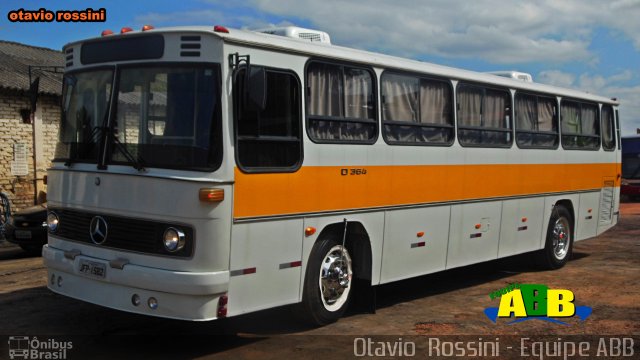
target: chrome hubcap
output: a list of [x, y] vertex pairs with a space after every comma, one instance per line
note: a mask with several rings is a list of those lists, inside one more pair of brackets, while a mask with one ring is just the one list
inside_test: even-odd
[[570, 241], [570, 230], [569, 221], [564, 216], [556, 220], [553, 230], [552, 241], [554, 256], [559, 260], [563, 260], [567, 255], [569, 249]]
[[346, 301], [350, 288], [349, 286], [352, 275], [351, 259], [347, 250], [342, 251], [342, 245], [336, 245], [327, 253], [321, 265], [320, 274], [320, 279], [319, 284], [323, 302], [327, 310], [334, 311], [340, 308]]

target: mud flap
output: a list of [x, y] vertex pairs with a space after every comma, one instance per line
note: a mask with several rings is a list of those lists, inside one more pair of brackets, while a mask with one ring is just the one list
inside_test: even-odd
[[353, 298], [350, 307], [350, 311], [357, 313], [361, 313], [376, 314], [376, 292], [377, 288], [375, 286], [371, 286], [370, 280], [355, 278], [352, 282], [354, 287]]

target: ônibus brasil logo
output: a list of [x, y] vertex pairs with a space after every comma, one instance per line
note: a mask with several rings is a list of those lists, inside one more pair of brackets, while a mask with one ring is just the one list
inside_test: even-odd
[[574, 303], [575, 297], [572, 291], [565, 289], [550, 289], [548, 286], [539, 284], [512, 284], [488, 295], [493, 300], [499, 297], [500, 301], [499, 307], [489, 307], [484, 310], [485, 315], [493, 322], [497, 323], [498, 319], [511, 319], [507, 324], [512, 324], [534, 319], [541, 320], [564, 325], [570, 325], [564, 321], [577, 315], [582, 322], [592, 314], [592, 308], [587, 306], [576, 306]]

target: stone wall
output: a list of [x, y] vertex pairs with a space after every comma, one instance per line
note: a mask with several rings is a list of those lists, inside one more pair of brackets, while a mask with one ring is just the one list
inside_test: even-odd
[[[46, 189], [41, 180], [51, 163], [56, 145], [60, 114], [59, 103], [59, 97], [43, 95], [39, 97], [37, 113], [40, 117], [36, 119], [38, 133], [36, 147], [38, 153], [37, 176], [39, 180], [37, 186], [34, 181], [33, 160], [33, 125], [29, 123], [24, 123], [21, 114], [21, 110], [30, 108], [28, 96], [24, 93], [3, 91], [0, 95], [0, 190], [8, 194], [12, 202], [13, 210], [19, 209], [33, 205], [36, 201], [36, 185], [40, 201], [42, 200], [42, 194]], [[27, 163], [29, 171], [27, 176], [13, 176], [11, 172], [11, 165], [14, 160], [14, 146], [17, 142], [25, 144], [27, 151]]]

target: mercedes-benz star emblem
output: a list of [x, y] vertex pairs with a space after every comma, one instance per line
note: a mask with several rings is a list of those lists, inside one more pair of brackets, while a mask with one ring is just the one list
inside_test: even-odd
[[91, 239], [95, 244], [99, 245], [105, 242], [107, 238], [108, 232], [108, 226], [106, 220], [100, 216], [96, 216], [92, 218], [89, 231]]

